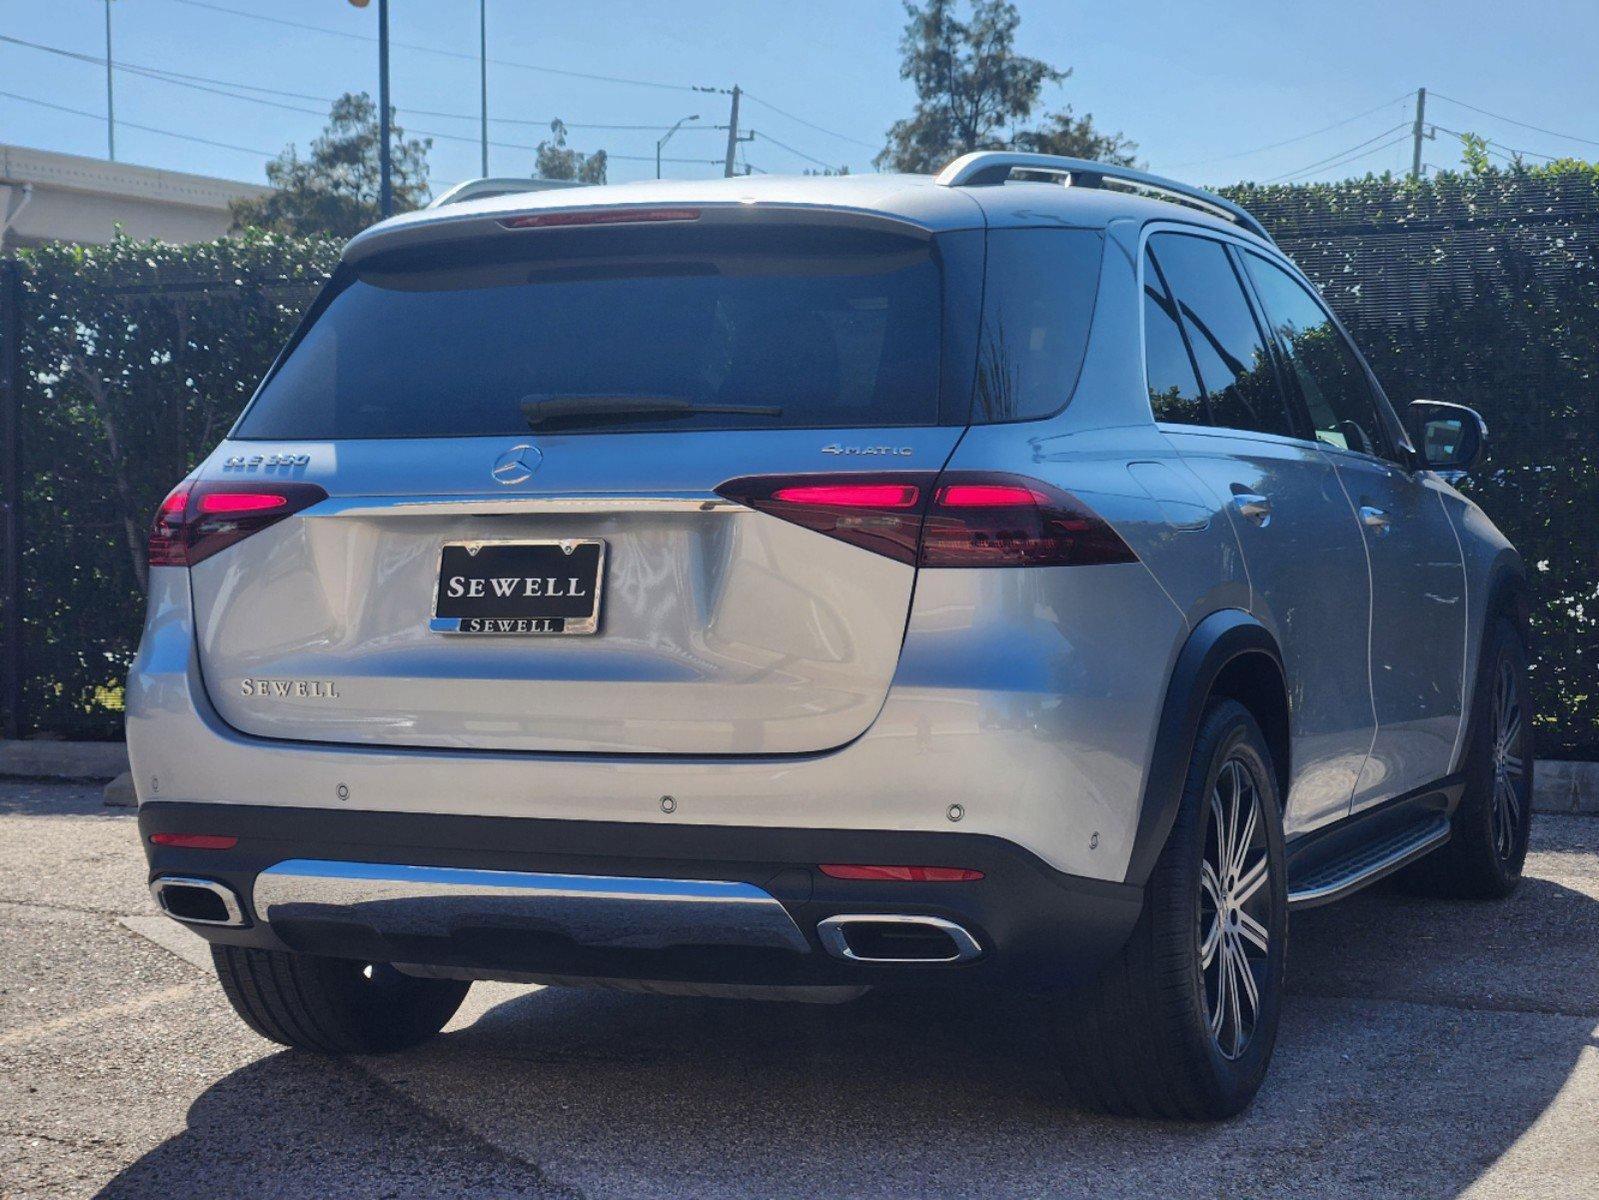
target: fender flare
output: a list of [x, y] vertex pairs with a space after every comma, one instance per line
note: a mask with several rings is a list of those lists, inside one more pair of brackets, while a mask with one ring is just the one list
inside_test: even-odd
[[1168, 683], [1148, 770], [1134, 842], [1125, 879], [1126, 883], [1142, 887], [1147, 881], [1175, 822], [1200, 722], [1217, 678], [1230, 661], [1250, 652], [1269, 655], [1282, 675], [1282, 658], [1274, 637], [1254, 616], [1238, 608], [1213, 612], [1196, 625], [1180, 651]]

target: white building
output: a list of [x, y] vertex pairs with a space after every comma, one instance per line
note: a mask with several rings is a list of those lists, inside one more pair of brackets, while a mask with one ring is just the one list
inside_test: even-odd
[[50, 241], [108, 243], [117, 224], [134, 239], [183, 243], [214, 239], [227, 233], [231, 222], [230, 199], [263, 196], [272, 190], [267, 186], [9, 145], [0, 144], [0, 251]]

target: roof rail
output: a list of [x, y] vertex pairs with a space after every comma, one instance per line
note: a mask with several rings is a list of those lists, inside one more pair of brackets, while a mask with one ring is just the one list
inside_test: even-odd
[[577, 181], [540, 179], [528, 177], [486, 177], [462, 182], [447, 190], [432, 200], [426, 207], [433, 209], [460, 202], [494, 196], [587, 186]]
[[1099, 188], [1116, 185], [1193, 207], [1232, 222], [1267, 241], [1275, 241], [1260, 222], [1244, 208], [1216, 194], [1194, 186], [1130, 168], [1095, 161], [1038, 153], [990, 150], [969, 152], [948, 164], [935, 179], [938, 184], [953, 187], [1001, 185], [1014, 174], [1051, 176], [1070, 186]]

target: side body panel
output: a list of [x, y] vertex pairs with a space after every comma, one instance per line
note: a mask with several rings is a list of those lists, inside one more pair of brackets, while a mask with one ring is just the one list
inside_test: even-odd
[[1372, 572], [1371, 677], [1378, 731], [1352, 800], [1355, 811], [1439, 780], [1450, 771], [1463, 713], [1467, 600], [1460, 546], [1441, 501], [1439, 486], [1428, 472], [1412, 474], [1396, 465], [1333, 449], [1326, 451], [1359, 513]]
[[1262, 524], [1233, 515], [1250, 582], [1250, 610], [1280, 646], [1289, 700], [1292, 772], [1285, 813], [1285, 833], [1289, 838], [1345, 816], [1375, 731], [1368, 667], [1368, 616], [1371, 599], [1367, 562], [1359, 526], [1334, 469], [1314, 446], [1291, 439], [1181, 426], [1162, 426], [1164, 433], [1207, 485], [1218, 506], [1237, 494], [1263, 496], [1271, 503], [1270, 517]]

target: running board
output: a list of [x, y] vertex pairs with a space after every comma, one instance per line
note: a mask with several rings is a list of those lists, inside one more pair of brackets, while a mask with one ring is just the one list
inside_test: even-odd
[[1305, 878], [1290, 881], [1288, 901], [1291, 908], [1308, 908], [1338, 900], [1394, 872], [1447, 841], [1450, 835], [1450, 818], [1442, 813], [1434, 813], [1420, 821], [1406, 826], [1380, 840], [1363, 845], [1345, 857], [1317, 865]]

